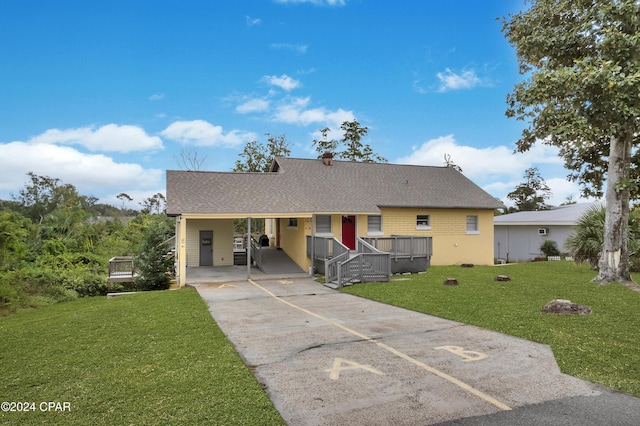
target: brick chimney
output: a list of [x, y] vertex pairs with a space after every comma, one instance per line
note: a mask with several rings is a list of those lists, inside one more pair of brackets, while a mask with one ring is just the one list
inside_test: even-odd
[[327, 151], [322, 155], [322, 160], [324, 165], [329, 166], [333, 165], [332, 164], [333, 155], [331, 152]]

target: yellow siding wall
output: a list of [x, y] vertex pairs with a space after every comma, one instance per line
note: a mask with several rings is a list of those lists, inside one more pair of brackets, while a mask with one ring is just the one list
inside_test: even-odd
[[233, 219], [219, 219], [215, 220], [195, 219], [189, 219], [187, 222], [186, 233], [187, 231], [186, 255], [187, 267], [199, 267], [199, 259], [200, 248], [199, 243], [199, 232], [202, 230], [213, 230], [213, 266], [224, 266], [233, 265], [234, 261], [233, 250]]
[[[493, 265], [493, 210], [426, 209], [411, 209], [387, 208], [382, 210], [382, 225], [384, 236], [398, 235], [433, 236], [433, 255], [431, 261], [431, 265], [447, 265], [469, 263], [484, 265]], [[478, 215], [478, 234], [466, 234], [466, 219], [466, 215]], [[416, 215], [429, 215], [431, 230], [416, 230]], [[361, 228], [366, 228], [366, 219], [361, 223]]]
[[298, 224], [297, 228], [288, 228], [288, 217], [280, 219], [280, 246], [288, 256], [292, 258], [305, 272], [308, 271], [311, 264], [310, 260], [306, 255], [306, 235], [311, 235], [311, 218], [298, 218]]

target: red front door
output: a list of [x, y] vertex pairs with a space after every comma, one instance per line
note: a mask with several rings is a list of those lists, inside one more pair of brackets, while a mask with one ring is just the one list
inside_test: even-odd
[[342, 215], [342, 243], [350, 249], [355, 251], [356, 247], [356, 216], [346, 216]]

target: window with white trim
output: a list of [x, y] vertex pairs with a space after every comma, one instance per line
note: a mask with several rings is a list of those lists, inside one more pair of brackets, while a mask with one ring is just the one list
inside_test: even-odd
[[476, 215], [467, 215], [466, 218], [466, 233], [469, 234], [477, 234], [479, 233], [478, 222], [478, 216]]
[[421, 230], [427, 230], [431, 229], [430, 222], [430, 215], [417, 215], [416, 224], [416, 229]]
[[382, 219], [381, 215], [369, 215], [367, 219], [368, 226], [367, 229], [367, 233], [370, 235], [382, 235]]
[[298, 219], [296, 218], [288, 218], [287, 227], [289, 229], [297, 229], [298, 225]]
[[321, 234], [331, 234], [332, 230], [331, 225], [331, 216], [329, 215], [317, 215], [316, 218], [316, 233]]

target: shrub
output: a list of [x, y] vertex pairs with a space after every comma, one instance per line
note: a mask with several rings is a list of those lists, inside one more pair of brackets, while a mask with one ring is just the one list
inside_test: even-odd
[[10, 314], [15, 312], [17, 307], [18, 297], [16, 290], [10, 286], [8, 280], [6, 280], [5, 276], [0, 276], [0, 316]]
[[64, 286], [66, 289], [75, 291], [79, 297], [84, 297], [106, 295], [107, 291], [107, 278], [103, 275], [98, 275], [89, 271], [80, 269], [73, 270], [64, 277]]
[[139, 274], [135, 279], [135, 285], [138, 290], [161, 290], [170, 288], [170, 281], [173, 274], [174, 262], [172, 258], [167, 256], [167, 248], [164, 242], [174, 235], [174, 226], [164, 217], [155, 217], [150, 223], [144, 234], [143, 240], [138, 253], [134, 260], [135, 267]]
[[558, 246], [556, 242], [551, 240], [546, 240], [541, 244], [540, 248], [540, 252], [544, 254], [546, 257], [553, 256], [560, 256], [560, 252], [558, 248]]

